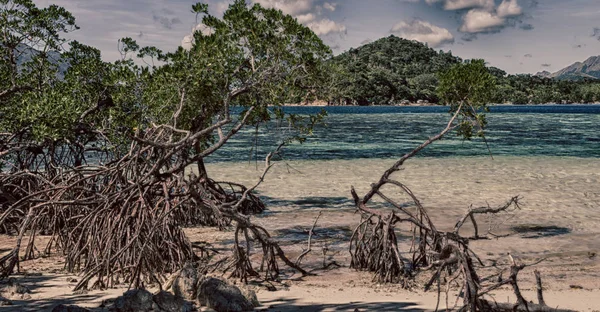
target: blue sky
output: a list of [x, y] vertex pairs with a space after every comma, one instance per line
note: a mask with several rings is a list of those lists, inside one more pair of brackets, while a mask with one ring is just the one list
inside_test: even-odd
[[[450, 51], [463, 58], [483, 58], [491, 64], [512, 73], [534, 73], [544, 70], [554, 72], [577, 61], [582, 61], [591, 56], [600, 54], [600, 0], [247, 0], [252, 2], [279, 9], [298, 18], [298, 20], [312, 29], [331, 47], [336, 54], [391, 34], [427, 43], [438, 50]], [[74, 14], [81, 29], [68, 35], [68, 37], [99, 48], [106, 60], [114, 60], [120, 57], [117, 48], [117, 39], [124, 37], [133, 37], [141, 46], [152, 45], [169, 52], [185, 42], [184, 38], [195, 28], [195, 16], [190, 11], [191, 5], [199, 1], [190, 0], [33, 0], [37, 5], [44, 7], [50, 4], [63, 6]], [[230, 0], [207, 0], [211, 12], [216, 15], [222, 14]]]

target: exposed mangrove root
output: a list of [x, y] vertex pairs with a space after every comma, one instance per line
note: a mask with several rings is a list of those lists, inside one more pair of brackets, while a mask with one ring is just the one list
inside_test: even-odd
[[[461, 217], [452, 230], [447, 232], [438, 230], [420, 201], [408, 187], [391, 176], [400, 170], [405, 161], [414, 156], [430, 144], [442, 138], [449, 132], [459, 127], [461, 123], [456, 122], [459, 117], [463, 118], [462, 123], [476, 123], [471, 113], [466, 114], [461, 109], [468, 104], [461, 103], [456, 109], [454, 114], [442, 131], [399, 159], [394, 165], [384, 172], [378, 182], [371, 185], [371, 189], [361, 199], [352, 186], [351, 193], [356, 206], [361, 215], [361, 219], [350, 240], [351, 268], [373, 272], [375, 282], [398, 283], [407, 288], [415, 286], [414, 281], [417, 275], [429, 272], [430, 276], [425, 286], [426, 291], [435, 285], [438, 292], [438, 310], [442, 283], [446, 284], [446, 293], [452, 285], [456, 284], [459, 288], [462, 300], [460, 311], [549, 311], [543, 300], [537, 305], [527, 302], [522, 296], [517, 283], [517, 274], [528, 265], [518, 265], [513, 262], [510, 268], [510, 277], [495, 282], [491, 282], [495, 276], [480, 276], [477, 270], [485, 265], [469, 246], [469, 240], [486, 239], [499, 236], [492, 233], [481, 234], [475, 216], [483, 214], [494, 215], [519, 209], [519, 196], [514, 196], [500, 207], [472, 207]], [[518, 300], [516, 305], [503, 305], [488, 301], [481, 297], [504, 285], [511, 285]], [[374, 197], [378, 197], [386, 203], [391, 210], [385, 211], [368, 207]], [[461, 236], [461, 229], [469, 220], [474, 230], [473, 236]], [[409, 208], [395, 200], [398, 194], [408, 196], [414, 207]], [[403, 239], [398, 235], [402, 232], [411, 234]], [[537, 298], [542, 298], [540, 285]], [[446, 309], [453, 308], [447, 303]]]
[[[0, 278], [10, 275], [17, 269], [24, 248], [26, 260], [36, 256], [35, 238], [41, 234], [50, 235], [51, 239], [42, 252], [58, 251], [65, 256], [65, 269], [70, 272], [79, 272], [83, 275], [74, 289], [110, 287], [117, 284], [126, 283], [137, 288], [149, 284], [162, 284], [165, 276], [176, 271], [185, 263], [201, 260], [183, 232], [182, 226], [201, 225], [224, 227], [233, 223], [237, 227], [233, 275], [244, 280], [257, 273], [250, 262], [252, 242], [259, 244], [263, 257], [261, 270], [267, 278], [276, 278], [279, 273], [277, 258], [302, 273], [307, 273], [287, 259], [278, 244], [265, 229], [250, 222], [248, 215], [265, 210], [262, 201], [252, 193], [265, 176], [252, 189], [230, 182], [217, 182], [207, 178], [187, 177], [183, 174], [189, 166], [217, 149], [243, 126], [252, 109], [226, 133], [220, 127], [233, 122], [229, 116], [196, 133], [180, 130], [168, 125], [157, 125], [135, 133], [128, 150], [102, 165], [61, 166], [61, 157], [37, 155], [54, 159], [55, 169], [32, 171], [25, 169], [32, 164], [22, 164], [0, 174], [0, 229], [5, 233], [18, 235], [18, 242], [13, 251], [0, 259]], [[218, 130], [219, 140], [200, 154], [191, 156], [186, 151], [206, 134], [214, 130]], [[246, 245], [242, 246], [237, 237], [243, 233]], [[27, 242], [26, 246], [21, 246], [21, 242]], [[65, 157], [71, 159], [68, 152]]]

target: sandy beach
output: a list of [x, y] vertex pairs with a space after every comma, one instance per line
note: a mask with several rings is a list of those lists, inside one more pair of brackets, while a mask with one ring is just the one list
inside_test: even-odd
[[[402, 171], [396, 173], [399, 180], [408, 185], [428, 210], [439, 229], [449, 229], [470, 206], [498, 206], [517, 194], [522, 197], [522, 210], [490, 218], [480, 219], [480, 227], [493, 228], [496, 234], [511, 234], [501, 239], [473, 242], [472, 247], [485, 262], [507, 263], [509, 253], [520, 262], [528, 263], [543, 258], [547, 259], [535, 267], [542, 272], [546, 301], [550, 306], [575, 309], [581, 311], [600, 311], [600, 215], [600, 159], [589, 158], [532, 157], [467, 158], [419, 158], [408, 161]], [[353, 184], [360, 196], [395, 159], [348, 160], [279, 162], [268, 175], [266, 180], [257, 190], [268, 205], [268, 211], [253, 219], [282, 241], [287, 254], [293, 259], [305, 248], [308, 232], [317, 215], [321, 213], [313, 239], [313, 252], [304, 259], [303, 265], [318, 274], [304, 279], [287, 270], [276, 291], [258, 290], [258, 297], [266, 311], [389, 311], [432, 311], [436, 305], [436, 292], [406, 291], [394, 285], [380, 285], [372, 283], [370, 274], [349, 269], [348, 238], [361, 217], [355, 213], [349, 190]], [[43, 311], [62, 301], [96, 308], [105, 299], [119, 295], [124, 290], [92, 291], [83, 295], [74, 295], [70, 290], [73, 285], [67, 281], [71, 276], [62, 272], [62, 265], [55, 256], [22, 263], [22, 271], [41, 275], [16, 278], [32, 289], [31, 299], [19, 301], [13, 307], [0, 307], [0, 311]], [[240, 182], [248, 185], [254, 184], [262, 172], [263, 163], [208, 163], [209, 173], [215, 180]], [[211, 241], [217, 248], [228, 251], [233, 232], [202, 228], [189, 228], [186, 232], [191, 241]], [[532, 268], [522, 271], [520, 282], [527, 299], [535, 300], [533, 272]], [[0, 236], [0, 252], [4, 253], [13, 245], [14, 237]], [[496, 301], [514, 301], [511, 292], [506, 288], [495, 293]], [[335, 261], [343, 267], [329, 270], [321, 269], [324, 262]], [[445, 298], [441, 299], [440, 307], [445, 307]]]

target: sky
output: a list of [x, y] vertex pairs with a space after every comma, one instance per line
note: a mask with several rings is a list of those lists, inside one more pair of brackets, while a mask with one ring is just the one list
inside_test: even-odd
[[[337, 54], [392, 34], [404, 38], [426, 43], [434, 49], [448, 51], [464, 59], [483, 58], [492, 66], [496, 66], [510, 73], [535, 73], [545, 70], [555, 72], [571, 64], [600, 54], [600, 0], [246, 0], [250, 2], [279, 9], [295, 17], [302, 23], [313, 30]], [[165, 51], [173, 51], [180, 45], [189, 44], [189, 36], [197, 26], [195, 14], [191, 13], [191, 7], [197, 0], [33, 0], [38, 6], [43, 7], [54, 4], [64, 7], [75, 15], [79, 29], [66, 37], [99, 48], [105, 60], [113, 61], [121, 57], [117, 49], [118, 38], [131, 37], [142, 46], [155, 46]], [[208, 3], [210, 13], [217, 16], [221, 15], [232, 0], [207, 0], [199, 2]]]

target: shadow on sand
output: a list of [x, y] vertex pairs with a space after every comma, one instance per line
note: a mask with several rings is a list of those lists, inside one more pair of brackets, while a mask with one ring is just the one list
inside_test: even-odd
[[319, 208], [323, 209], [328, 208], [337, 208], [335, 209], [344, 208], [354, 208], [354, 203], [351, 198], [345, 197], [321, 197], [317, 196], [305, 197], [294, 199], [284, 199], [262, 195], [259, 197], [264, 200], [269, 206], [273, 206], [292, 207], [299, 209], [310, 209]]
[[[32, 297], [26, 300], [18, 299], [10, 299], [13, 305], [4, 306], [0, 307], [0, 311], [5, 312], [19, 311], [28, 312], [40, 311], [41, 312], [52, 311], [53, 308], [61, 304], [70, 305], [79, 305], [93, 302], [98, 304], [92, 304], [93, 307], [99, 307], [102, 301], [111, 298], [115, 298], [122, 294], [123, 290], [119, 292], [114, 290], [102, 291], [91, 291], [86, 294], [74, 294], [72, 291], [73, 284], [66, 288], [62, 289], [57, 289], [57, 284], [64, 283], [59, 279], [67, 279], [68, 275], [19, 276], [21, 275], [14, 275], [15, 281], [27, 288], [32, 292], [28, 294]], [[43, 299], [38, 298], [43, 294], [45, 298], [48, 292], [54, 292], [55, 296]], [[90, 308], [93, 311], [100, 311], [100, 309]]]
[[385, 311], [395, 311], [418, 312], [427, 311], [417, 307], [417, 303], [407, 302], [384, 302], [374, 303], [352, 302], [345, 304], [313, 304], [299, 303], [297, 299], [288, 299], [282, 298], [274, 300], [261, 302], [264, 307], [269, 307], [262, 311], [277, 312], [288, 312], [297, 311], [310, 312], [333, 311]]
[[524, 225], [520, 225], [514, 226], [510, 229], [520, 234], [524, 238], [532, 239], [546, 237], [550, 237], [568, 234], [571, 232], [571, 229], [565, 227], [561, 227], [552, 225], [547, 226], [545, 225], [537, 225], [528, 224]]

